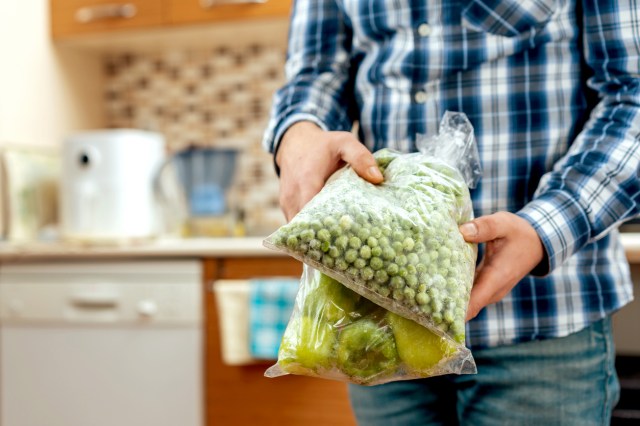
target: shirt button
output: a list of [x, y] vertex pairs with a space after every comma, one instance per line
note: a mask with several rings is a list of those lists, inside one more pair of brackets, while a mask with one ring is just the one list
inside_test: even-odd
[[421, 104], [426, 102], [427, 98], [427, 94], [423, 91], [419, 91], [415, 93], [414, 98], [416, 103], [420, 103]]
[[422, 37], [426, 37], [430, 35], [431, 30], [430, 26], [426, 23], [423, 23], [418, 26], [418, 34]]

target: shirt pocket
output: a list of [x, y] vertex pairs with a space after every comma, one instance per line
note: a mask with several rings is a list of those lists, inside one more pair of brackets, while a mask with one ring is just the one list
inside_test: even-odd
[[557, 0], [470, 0], [467, 5], [462, 8], [462, 26], [475, 31], [484, 32], [507, 37], [514, 37], [545, 25], [551, 18], [557, 8]]

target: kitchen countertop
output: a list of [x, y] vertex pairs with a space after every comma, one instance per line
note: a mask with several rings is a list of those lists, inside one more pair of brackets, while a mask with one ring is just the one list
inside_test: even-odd
[[[12, 243], [0, 243], [0, 261], [17, 261], [112, 258], [200, 258], [229, 256], [244, 257], [287, 256], [283, 253], [268, 249], [262, 245], [263, 237], [247, 237], [245, 238], [187, 238], [161, 239], [150, 241], [116, 245], [91, 245], [75, 243], [50, 242]], [[640, 232], [628, 232], [620, 234], [629, 263], [640, 263]]]
[[185, 238], [161, 239], [143, 242], [139, 242], [105, 245], [93, 245], [78, 243], [49, 242], [9, 243], [0, 243], [0, 261], [62, 260], [67, 259], [126, 258], [201, 258], [226, 256], [245, 257], [286, 256], [283, 253], [268, 249], [262, 245], [263, 237], [247, 237], [245, 238]]

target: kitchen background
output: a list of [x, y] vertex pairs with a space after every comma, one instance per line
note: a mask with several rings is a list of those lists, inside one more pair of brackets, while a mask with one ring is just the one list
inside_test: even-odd
[[[118, 2], [106, 0], [0, 0], [0, 52], [4, 53], [0, 75], [0, 217], [0, 263], [0, 426], [84, 426], [261, 424], [266, 425], [354, 425], [343, 383], [298, 377], [267, 380], [261, 374], [274, 360], [257, 357], [249, 351], [251, 304], [266, 301], [251, 299], [252, 289], [273, 287], [290, 292], [301, 272], [299, 263], [262, 247], [262, 237], [285, 222], [278, 206], [278, 184], [271, 157], [260, 146], [273, 94], [283, 81], [290, 0], [218, 5], [221, 0], [137, 0]], [[81, 130], [137, 128], [163, 134], [169, 155], [188, 149], [238, 149], [234, 181], [228, 193], [239, 221], [232, 234], [241, 238], [175, 238], [116, 244], [71, 244], [60, 241], [56, 226], [59, 201], [49, 183], [57, 184], [62, 169], [56, 162], [68, 137]], [[637, 301], [616, 316], [616, 341], [626, 382], [616, 424], [632, 424], [640, 418], [637, 408], [640, 310]], [[640, 235], [633, 232], [623, 235], [638, 293], [640, 278]], [[289, 311], [276, 311], [285, 322]], [[196, 228], [206, 237], [210, 227]], [[270, 343], [277, 350], [277, 338]]]

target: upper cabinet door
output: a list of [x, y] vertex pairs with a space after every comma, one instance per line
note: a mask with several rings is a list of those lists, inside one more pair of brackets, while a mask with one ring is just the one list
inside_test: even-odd
[[124, 29], [137, 29], [154, 27], [162, 25], [165, 20], [163, 12], [164, 2], [160, 0], [50, 0], [52, 34], [54, 38], [62, 38], [84, 34], [99, 33]]
[[260, 18], [281, 18], [288, 17], [291, 6], [292, 0], [166, 0], [168, 19], [171, 24], [204, 23], [208, 22], [231, 21]]

